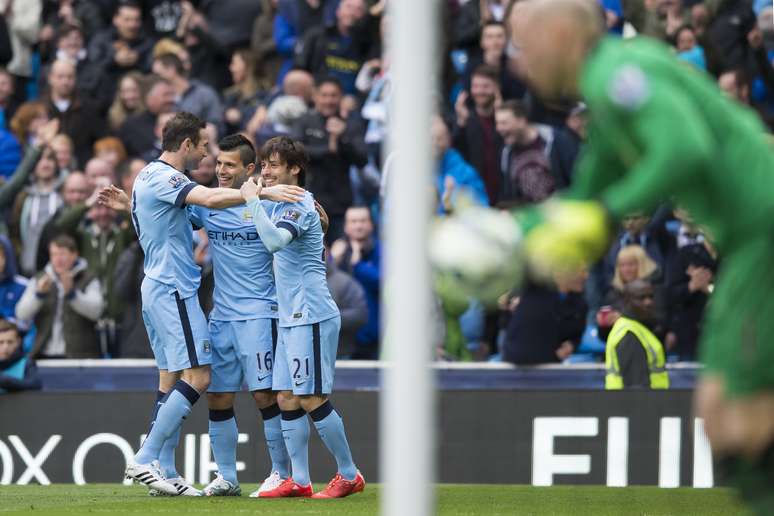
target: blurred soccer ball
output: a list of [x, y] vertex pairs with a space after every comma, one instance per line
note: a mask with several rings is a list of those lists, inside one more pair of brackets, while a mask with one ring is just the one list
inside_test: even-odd
[[499, 297], [520, 285], [524, 272], [521, 230], [511, 214], [487, 208], [471, 207], [450, 217], [437, 220], [432, 227], [429, 254], [436, 278], [436, 284], [442, 297], [452, 297], [458, 301], [462, 298], [474, 298], [488, 305], [496, 304]]

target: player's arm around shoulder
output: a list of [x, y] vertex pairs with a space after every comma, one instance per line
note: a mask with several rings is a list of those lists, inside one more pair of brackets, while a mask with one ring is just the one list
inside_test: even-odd
[[199, 185], [195, 185], [187, 194], [185, 200], [185, 204], [192, 205], [201, 206], [212, 209], [220, 209], [230, 207], [245, 203], [239, 191], [239, 190], [228, 188], [210, 188]]
[[[261, 201], [262, 193], [264, 198], [269, 197], [278, 202], [297, 202], [303, 199], [303, 194], [288, 194], [287, 198], [293, 200], [287, 200], [280, 194], [267, 196], [265, 192], [270, 188], [263, 188], [261, 182], [257, 183], [251, 178], [241, 186], [240, 193], [252, 214], [254, 223], [262, 242], [269, 252], [274, 253], [289, 245], [299, 234], [291, 224], [280, 224], [274, 225], [270, 219]], [[284, 187], [289, 185], [278, 185]]]

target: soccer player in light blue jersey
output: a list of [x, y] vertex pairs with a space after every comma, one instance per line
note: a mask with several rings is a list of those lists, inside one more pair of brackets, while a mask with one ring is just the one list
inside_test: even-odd
[[[333, 384], [340, 320], [339, 311], [328, 290], [323, 252], [323, 233], [311, 193], [305, 193], [303, 201], [296, 203], [259, 201], [263, 188], [279, 185], [300, 185], [308, 159], [302, 144], [284, 136], [270, 139], [261, 150], [261, 185], [251, 178], [242, 185], [241, 192], [253, 217], [253, 222], [264, 245], [274, 256], [275, 277], [279, 307], [279, 339], [276, 350], [273, 377], [273, 389], [278, 392], [278, 401], [282, 414], [282, 431], [292, 464], [292, 475], [273, 490], [260, 493], [260, 497], [296, 497], [337, 498], [363, 491], [365, 481], [353, 462], [342, 419], [328, 400]], [[321, 438], [337, 462], [338, 472], [323, 491], [313, 494], [308, 468], [309, 414]]]
[[[145, 257], [144, 264], [145, 278], [141, 287], [144, 321], [159, 370], [159, 399], [150, 432], [134, 458], [127, 464], [126, 475], [161, 493], [169, 495], [200, 495], [181, 478], [170, 478], [170, 472], [164, 475], [157, 464], [162, 454], [162, 448], [171, 449], [171, 467], [174, 471], [174, 451], [183, 419], [189, 414], [193, 405], [210, 384], [211, 347], [206, 321], [196, 296], [200, 280], [200, 271], [193, 258], [192, 229], [185, 206], [190, 204], [214, 208], [225, 208], [242, 204], [242, 198], [236, 190], [228, 188], [206, 188], [190, 181], [183, 172], [190, 168], [196, 168], [206, 154], [208, 140], [204, 122], [189, 113], [182, 112], [169, 119], [163, 130], [161, 156], [143, 169], [136, 179], [131, 200], [117, 187], [107, 187], [100, 192], [99, 201], [113, 208], [130, 211]], [[280, 191], [276, 189], [264, 197], [293, 202], [301, 189]]]
[[[272, 463], [271, 473], [254, 495], [275, 488], [289, 476], [290, 462], [282, 436], [279, 407], [272, 389], [272, 372], [277, 336], [278, 310], [272, 265], [273, 259], [256, 232], [252, 214], [245, 205], [222, 209], [210, 209], [199, 206], [189, 206], [189, 217], [194, 226], [205, 228], [208, 238], [215, 274], [214, 307], [209, 317], [209, 328], [212, 347], [211, 380], [208, 392], [210, 442], [219, 471], [215, 479], [202, 490], [206, 496], [239, 496], [241, 492], [236, 473], [236, 452], [238, 432], [233, 406], [235, 395], [245, 383], [263, 417], [265, 437]], [[255, 172], [256, 152], [251, 142], [241, 134], [226, 136], [218, 144], [220, 151], [216, 161], [216, 173], [219, 187], [237, 189]]]

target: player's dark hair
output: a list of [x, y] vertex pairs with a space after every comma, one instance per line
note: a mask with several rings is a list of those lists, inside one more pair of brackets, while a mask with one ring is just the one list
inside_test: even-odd
[[232, 134], [221, 139], [217, 144], [221, 152], [229, 152], [238, 151], [242, 164], [245, 166], [256, 163], [256, 150], [250, 140], [241, 134]]
[[263, 146], [261, 150], [260, 160], [263, 162], [267, 161], [273, 156], [275, 156], [289, 167], [298, 166], [300, 170], [298, 177], [300, 186], [304, 186], [306, 169], [308, 165], [308, 155], [302, 143], [294, 140], [287, 136], [278, 136], [268, 140]]
[[179, 112], [174, 115], [165, 125], [162, 132], [162, 151], [169, 151], [174, 152], [179, 150], [184, 140], [188, 138], [195, 145], [199, 144], [200, 130], [206, 127], [205, 122], [189, 112]]
[[50, 245], [53, 245], [57, 247], [66, 249], [74, 253], [78, 253], [78, 246], [76, 240], [71, 236], [67, 234], [60, 234], [51, 240]]
[[526, 106], [524, 102], [515, 99], [511, 99], [503, 102], [497, 109], [499, 111], [509, 111], [514, 117], [519, 118], [528, 118], [528, 111]]
[[157, 61], [166, 68], [173, 68], [176, 74], [183, 77], [187, 76], [187, 71], [186, 73], [185, 67], [181, 59], [176, 55], [172, 53], [163, 53], [156, 57], [154, 61]]
[[492, 65], [486, 64], [481, 64], [475, 68], [473, 72], [471, 77], [477, 76], [487, 78], [499, 84], [500, 78], [500, 73], [498, 68]]
[[21, 334], [16, 324], [6, 319], [0, 319], [0, 334], [9, 331], [14, 331], [19, 337]]
[[325, 76], [320, 78], [316, 81], [315, 86], [318, 89], [324, 85], [329, 84], [336, 86], [339, 90], [339, 91], [343, 93], [344, 89], [342, 84], [340, 80], [333, 76]]

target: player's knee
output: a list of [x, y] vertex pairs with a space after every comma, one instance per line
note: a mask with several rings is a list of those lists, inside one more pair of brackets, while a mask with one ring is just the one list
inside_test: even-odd
[[277, 401], [279, 405], [281, 410], [285, 411], [296, 410], [301, 407], [300, 400], [297, 396], [293, 395], [292, 391], [282, 391], [277, 394]]
[[263, 409], [277, 403], [277, 393], [270, 390], [259, 390], [251, 392], [256, 404], [258, 409]]
[[311, 412], [323, 404], [327, 400], [327, 396], [313, 396], [303, 396], [299, 397], [301, 407], [307, 412]]
[[224, 410], [233, 407], [234, 401], [234, 393], [207, 393], [208, 407], [211, 409], [220, 410]]
[[183, 374], [183, 380], [190, 384], [194, 389], [201, 393], [205, 392], [209, 387], [211, 379], [210, 369], [209, 366], [202, 366], [186, 370]]

